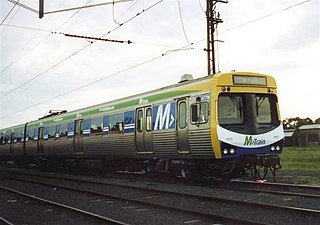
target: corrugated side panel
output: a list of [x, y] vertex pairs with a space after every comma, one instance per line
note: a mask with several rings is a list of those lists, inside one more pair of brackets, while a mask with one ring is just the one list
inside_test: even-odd
[[207, 130], [195, 130], [189, 131], [189, 143], [191, 154], [194, 156], [213, 156], [213, 150], [211, 142], [210, 129], [205, 129]]
[[85, 147], [86, 155], [91, 156], [89, 155], [95, 156], [99, 155], [104, 156], [129, 156], [136, 155], [135, 143], [134, 134], [129, 134], [131, 135], [110, 135], [106, 137], [91, 137], [86, 139], [85, 138], [83, 143]]
[[177, 151], [177, 146], [175, 134], [176, 134], [175, 129], [174, 131], [166, 132], [154, 132], [153, 135], [153, 140], [154, 154], [157, 156], [162, 156], [166, 157], [171, 156], [178, 156]]

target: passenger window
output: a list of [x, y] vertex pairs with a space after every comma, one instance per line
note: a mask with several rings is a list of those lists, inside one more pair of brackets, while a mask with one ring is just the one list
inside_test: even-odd
[[60, 137], [60, 129], [61, 125], [56, 125], [55, 128], [55, 137], [56, 139]]
[[119, 114], [110, 115], [109, 118], [109, 130], [110, 134], [124, 133], [123, 132], [123, 113], [119, 113]]
[[75, 123], [71, 122], [69, 123], [68, 124], [68, 132], [67, 133], [68, 139], [72, 139], [74, 136], [74, 124]]
[[150, 108], [149, 107], [146, 111], [146, 131], [151, 131], [152, 129], [152, 109]]
[[198, 124], [206, 123], [208, 120], [209, 110], [209, 106], [208, 102], [202, 102], [198, 103], [191, 105], [191, 122], [194, 123], [200, 123]]
[[104, 116], [103, 119], [103, 126], [102, 135], [108, 135], [109, 131], [109, 116]]
[[43, 138], [44, 140], [48, 140], [49, 136], [49, 127], [44, 127], [43, 130]]
[[102, 130], [103, 120], [102, 122], [102, 117], [99, 117], [91, 119], [91, 121], [90, 132], [94, 134], [101, 134]]
[[38, 140], [38, 128], [34, 128], [34, 139], [33, 137], [34, 141], [36, 141]]
[[68, 132], [68, 124], [61, 124], [60, 129], [60, 137], [67, 136]]
[[88, 120], [84, 120], [83, 123], [83, 136], [86, 137], [90, 137], [90, 131], [91, 119], [86, 119]]
[[140, 134], [142, 132], [143, 126], [143, 110], [141, 109], [139, 109], [137, 113], [137, 130]]
[[6, 144], [10, 144], [10, 140], [8, 135], [6, 135], [5, 138], [5, 142]]
[[11, 139], [10, 143], [16, 143], [17, 141], [15, 134], [16, 133], [11, 133]]
[[184, 129], [186, 126], [186, 102], [180, 102], [179, 105], [179, 127], [180, 129]]

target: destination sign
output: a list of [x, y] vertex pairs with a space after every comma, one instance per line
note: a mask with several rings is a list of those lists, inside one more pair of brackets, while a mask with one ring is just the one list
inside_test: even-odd
[[254, 76], [249, 76], [237, 75], [233, 75], [233, 83], [237, 85], [258, 85], [265, 86], [267, 85], [267, 81], [266, 77]]

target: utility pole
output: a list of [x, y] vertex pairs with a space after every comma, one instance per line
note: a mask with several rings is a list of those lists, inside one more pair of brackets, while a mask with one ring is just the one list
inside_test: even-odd
[[39, 0], [39, 17], [40, 19], [43, 18], [44, 12], [44, 0]]
[[228, 1], [226, 0], [207, 0], [207, 7], [206, 11], [207, 23], [207, 48], [208, 70], [208, 75], [213, 75], [216, 73], [215, 60], [215, 51], [214, 44], [215, 46], [214, 34], [218, 24], [224, 22], [220, 19], [220, 15], [219, 12], [216, 12], [216, 4], [219, 3], [228, 3]]

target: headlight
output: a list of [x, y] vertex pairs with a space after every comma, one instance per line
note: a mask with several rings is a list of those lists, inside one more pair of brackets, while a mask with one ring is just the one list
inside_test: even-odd
[[228, 154], [228, 149], [224, 149], [223, 152], [224, 155]]
[[271, 146], [271, 151], [275, 151], [275, 147], [273, 146]]
[[235, 154], [235, 149], [231, 148], [230, 150], [230, 154]]
[[280, 146], [276, 146], [276, 150], [279, 151], [281, 150]]

